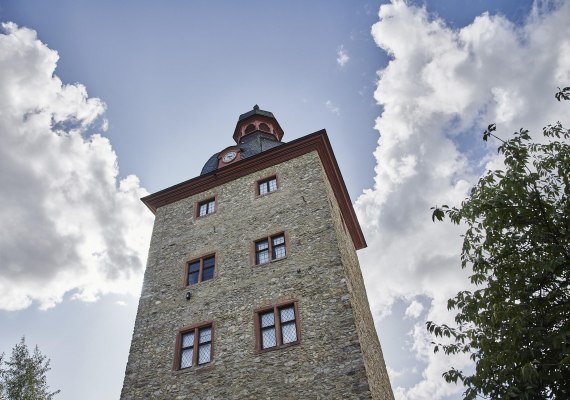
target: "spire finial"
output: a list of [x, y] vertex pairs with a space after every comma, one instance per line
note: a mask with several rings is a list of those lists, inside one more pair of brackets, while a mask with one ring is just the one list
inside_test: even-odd
[[259, 110], [259, 107], [256, 103], [253, 108], [255, 110]]

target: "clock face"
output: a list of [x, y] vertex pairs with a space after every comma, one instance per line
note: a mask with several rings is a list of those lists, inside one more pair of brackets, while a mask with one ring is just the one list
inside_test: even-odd
[[235, 151], [231, 151], [227, 153], [223, 156], [223, 161], [224, 163], [228, 163], [234, 160], [237, 154]]

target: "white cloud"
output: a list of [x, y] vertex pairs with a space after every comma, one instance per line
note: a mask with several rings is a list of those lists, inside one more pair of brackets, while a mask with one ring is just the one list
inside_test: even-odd
[[93, 300], [105, 293], [137, 293], [140, 288], [153, 217], [138, 199], [148, 193], [139, 184], [138, 178], [132, 175], [119, 180], [117, 158], [108, 139], [91, 131], [98, 125], [104, 130], [107, 123], [103, 116], [105, 105], [100, 99], [88, 97], [85, 87], [81, 84], [65, 85], [54, 73], [59, 55], [37, 39], [35, 31], [6, 23], [0, 36], [0, 133], [2, 144], [0, 151], [0, 196], [3, 204], [0, 215], [0, 309], [13, 310], [25, 308], [35, 302], [42, 308], [48, 308], [61, 301], [66, 292], [81, 300]]
[[[566, 23], [570, 17], [570, 3], [559, 2], [547, 12], [537, 6], [523, 26], [515, 26], [503, 17], [484, 14], [462, 29], [451, 29], [442, 21], [429, 16], [425, 9], [407, 5], [403, 0], [380, 6], [380, 21], [373, 26], [372, 35], [379, 46], [391, 55], [391, 61], [379, 74], [375, 98], [384, 108], [376, 123], [380, 136], [375, 154], [377, 160], [375, 185], [358, 198], [355, 207], [369, 246], [359, 254], [372, 309], [378, 323], [388, 312], [397, 298], [410, 301], [420, 294], [432, 299], [425, 319], [450, 323], [453, 317], [446, 310], [447, 299], [468, 285], [467, 272], [460, 269], [461, 228], [447, 223], [432, 223], [429, 207], [439, 204], [459, 205], [479, 176], [484, 165], [497, 165], [495, 149], [482, 143], [480, 135], [488, 123], [497, 122], [499, 131], [504, 137], [523, 126], [540, 135], [543, 124], [559, 120], [568, 124], [567, 104], [555, 102], [554, 95], [557, 86], [567, 86], [570, 82], [570, 26]], [[411, 350], [417, 359], [427, 363], [420, 381], [409, 387], [394, 388], [399, 399], [439, 399], [459, 392], [463, 388], [446, 384], [440, 375], [452, 364], [446, 355], [433, 354], [423, 321], [418, 321], [411, 333], [413, 343]], [[419, 317], [419, 307], [410, 305], [405, 314]], [[460, 358], [452, 362], [459, 368], [468, 365], [468, 359]]]
[[340, 108], [335, 105], [331, 100], [327, 100], [325, 103], [325, 105], [330, 112], [336, 115], [340, 115]]
[[349, 62], [350, 58], [347, 53], [343, 45], [342, 44], [337, 52], [337, 58], [336, 60], [340, 67], [343, 67]]
[[419, 302], [415, 300], [413, 300], [410, 305], [409, 305], [405, 311], [406, 318], [407, 317], [414, 318], [418, 318], [421, 314], [424, 309], [423, 305]]

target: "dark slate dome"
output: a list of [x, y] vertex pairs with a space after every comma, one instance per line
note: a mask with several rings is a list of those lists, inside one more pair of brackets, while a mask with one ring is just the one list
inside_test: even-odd
[[[277, 141], [274, 136], [260, 131], [256, 131], [242, 138], [239, 144], [239, 149], [242, 160], [258, 154], [264, 151], [284, 144], [284, 142]], [[203, 175], [218, 169], [218, 158], [220, 151], [211, 156], [205, 164], [200, 174]]]
[[[239, 150], [239, 157], [236, 157], [236, 161], [248, 158], [270, 149], [285, 144], [280, 140], [284, 133], [272, 112], [261, 110], [256, 104], [251, 111], [240, 115], [234, 134], [234, 139], [238, 142], [236, 146]], [[203, 175], [209, 173], [218, 169], [220, 164], [220, 155], [223, 151], [218, 152], [211, 156], [205, 164], [200, 174]]]
[[216, 170], [218, 166], [218, 158], [219, 152], [211, 156], [206, 163], [202, 169], [200, 175], [203, 175], [212, 171]]

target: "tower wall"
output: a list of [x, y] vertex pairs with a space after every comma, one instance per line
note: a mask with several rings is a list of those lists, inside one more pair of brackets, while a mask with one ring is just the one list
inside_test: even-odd
[[[159, 208], [157, 212], [121, 399], [125, 400], [156, 399], [393, 399], [368, 305], [355, 251], [350, 238], [344, 231], [338, 207], [317, 152], [313, 151], [300, 156]], [[284, 348], [262, 352], [256, 351], [254, 321], [256, 308], [297, 300], [300, 325], [300, 343]], [[177, 333], [187, 325], [211, 320], [214, 331], [212, 361], [208, 365], [180, 370], [173, 369]], [[279, 232], [286, 232], [288, 239], [287, 257], [262, 265], [254, 265], [251, 253], [253, 241]], [[188, 260], [212, 253], [216, 253], [215, 279], [187, 287], [183, 284], [185, 264]], [[256, 196], [255, 182], [272, 175], [279, 177], [278, 191], [264, 196]], [[196, 219], [196, 202], [216, 196], [217, 212]], [[370, 354], [363, 356], [362, 348], [371, 349]], [[193, 296], [186, 300], [188, 290]]]
[[380, 343], [375, 327], [367, 296], [363, 278], [356, 251], [345, 224], [338, 204], [335, 200], [334, 193], [329, 181], [325, 179], [325, 185], [330, 202], [331, 212], [339, 250], [344, 273], [347, 278], [347, 286], [350, 297], [350, 302], [355, 318], [360, 348], [365, 349], [362, 353], [368, 380], [373, 399], [394, 399]]

